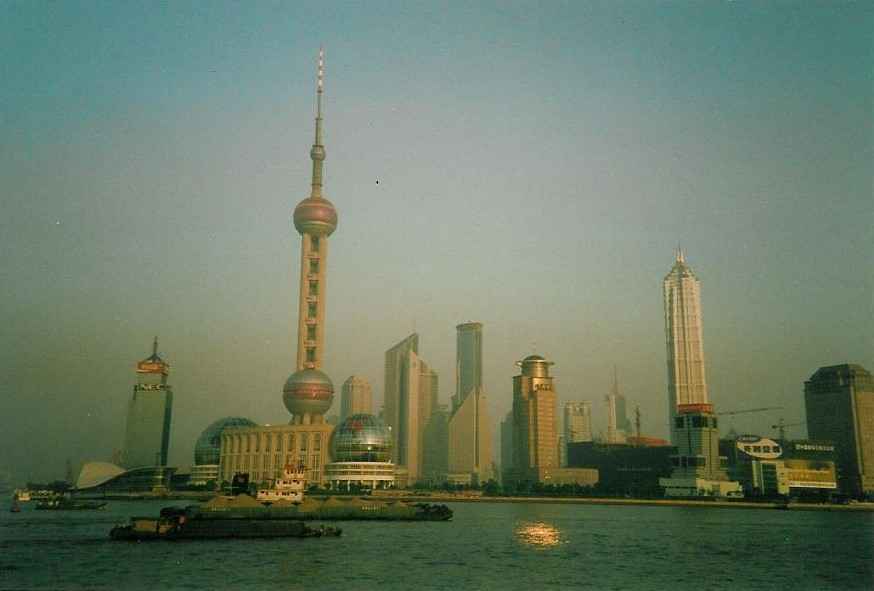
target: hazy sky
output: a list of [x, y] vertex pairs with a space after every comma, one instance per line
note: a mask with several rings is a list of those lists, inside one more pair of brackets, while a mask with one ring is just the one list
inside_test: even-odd
[[739, 416], [723, 425], [765, 434], [775, 420], [804, 421], [803, 383], [819, 366], [855, 361], [874, 371], [874, 128], [874, 11], [870, 2], [558, 2], [485, 5], [413, 3], [23, 2], [0, 2], [0, 286], [0, 357], [5, 377], [0, 386], [0, 470], [37, 478], [63, 477], [64, 460], [106, 459], [121, 445], [136, 361], [148, 355], [153, 335], [159, 335], [175, 391], [171, 462], [187, 466], [198, 432], [218, 417], [237, 414], [270, 424], [289, 420], [279, 392], [294, 363], [299, 238], [289, 218], [309, 190], [316, 54], [321, 43], [326, 50], [326, 193], [340, 212], [328, 262], [326, 370], [338, 387], [351, 373], [368, 377], [381, 404], [384, 351], [415, 329], [421, 336], [420, 354], [440, 373], [441, 400], [447, 403], [454, 389], [455, 325], [469, 319], [484, 323], [485, 378], [494, 424], [511, 407], [513, 362], [535, 351], [553, 360], [560, 400], [591, 400], [600, 430], [614, 362], [630, 407], [640, 404], [645, 434], [667, 436], [665, 348], [661, 285], [679, 241], [701, 281], [708, 382], [718, 411], [782, 404], [784, 411]]

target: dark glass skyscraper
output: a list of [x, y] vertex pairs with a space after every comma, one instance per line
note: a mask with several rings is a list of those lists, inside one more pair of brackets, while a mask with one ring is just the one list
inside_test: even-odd
[[173, 397], [172, 388], [167, 382], [170, 367], [157, 353], [158, 342], [155, 336], [151, 356], [139, 362], [136, 367], [137, 379], [128, 408], [126, 434], [123, 455], [123, 462], [126, 469], [147, 466], [166, 466], [168, 456]]

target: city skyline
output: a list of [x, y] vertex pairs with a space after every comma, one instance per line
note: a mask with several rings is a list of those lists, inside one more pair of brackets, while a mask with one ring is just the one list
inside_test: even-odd
[[[135, 7], [17, 5], [0, 26], [9, 66], [0, 99], [8, 115], [0, 123], [0, 165], [10, 203], [1, 224], [4, 334], [0, 350], [11, 370], [0, 394], [4, 415], [18, 417], [3, 433], [11, 470], [46, 477], [63, 473], [65, 459], [109, 458], [122, 444], [130, 372], [145, 339], [160, 333], [164, 354], [174, 362], [174, 413], [169, 464], [188, 465], [197, 434], [221, 416], [246, 416], [264, 424], [288, 420], [277, 393], [294, 362], [295, 268], [288, 256], [298, 247], [288, 219], [310, 172], [298, 156], [311, 142], [312, 50], [323, 42], [336, 69], [330, 102], [333, 194], [343, 196], [344, 231], [333, 238], [324, 371], [334, 377], [362, 375], [373, 385], [375, 409], [382, 400], [381, 351], [413, 328], [428, 341], [428, 359], [438, 374], [452, 377], [456, 323], [475, 317], [490, 330], [483, 372], [493, 430], [510, 407], [513, 361], [535, 351], [555, 361], [561, 401], [598, 398], [609, 389], [609, 365], [622, 358], [624, 394], [642, 410], [643, 434], [666, 436], [663, 324], [658, 285], [673, 245], [681, 241], [704, 287], [709, 397], [720, 411], [747, 408], [766, 398], [791, 422], [803, 420], [803, 384], [817, 367], [843, 363], [873, 364], [870, 175], [865, 171], [872, 158], [869, 12], [861, 6], [803, 7], [789, 13], [772, 7], [713, 6], [545, 7], [531, 23], [527, 9], [457, 8], [410, 36], [424, 19], [417, 8], [394, 11], [379, 5], [337, 14], [319, 9], [240, 12], [217, 3], [212, 16], [235, 23], [223, 33], [205, 26], [197, 8], [173, 7], [145, 14]], [[777, 415], [734, 418], [736, 428], [768, 435]], [[64, 413], [54, 411], [64, 390]], [[595, 412], [595, 431], [606, 422]]]

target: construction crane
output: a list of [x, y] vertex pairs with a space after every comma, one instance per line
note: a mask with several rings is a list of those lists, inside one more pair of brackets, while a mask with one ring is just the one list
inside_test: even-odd
[[771, 407], [762, 407], [758, 408], [746, 409], [731, 411], [726, 411], [714, 413], [717, 415], [735, 415], [740, 414], [760, 412], [772, 410], [781, 410], [784, 408], [781, 406], [775, 406]]
[[636, 431], [637, 445], [642, 445], [641, 436], [641, 412], [638, 404], [635, 408], [635, 425]]
[[804, 422], [785, 423], [783, 418], [781, 417], [776, 424], [771, 426], [772, 429], [777, 429], [779, 433], [779, 440], [781, 445], [783, 445], [785, 440], [785, 429], [788, 427], [792, 427], [799, 426], [805, 424]]

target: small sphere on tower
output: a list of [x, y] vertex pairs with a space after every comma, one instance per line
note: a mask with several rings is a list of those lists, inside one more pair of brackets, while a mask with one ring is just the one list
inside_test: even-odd
[[294, 210], [293, 218], [295, 227], [300, 234], [323, 235], [329, 236], [336, 230], [338, 219], [336, 210], [332, 203], [326, 199], [319, 197], [308, 197], [299, 203]]
[[323, 415], [330, 407], [332, 403], [334, 390], [332, 382], [326, 374], [317, 369], [307, 368], [293, 373], [286, 382], [283, 388], [283, 402], [290, 413], [295, 416], [314, 415]]

